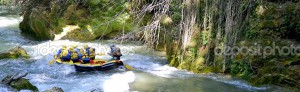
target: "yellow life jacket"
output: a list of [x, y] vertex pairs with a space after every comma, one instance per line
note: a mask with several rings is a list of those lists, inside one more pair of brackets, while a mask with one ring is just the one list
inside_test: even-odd
[[71, 53], [71, 59], [78, 59], [78, 54], [74, 49]]
[[85, 53], [83, 49], [79, 49], [80, 52], [79, 53], [83, 55]]
[[89, 58], [90, 58], [88, 54], [89, 53], [84, 53], [82, 57], [82, 59]]
[[66, 49], [62, 49], [62, 51], [60, 55], [60, 57], [68, 56], [69, 52], [70, 51]]
[[95, 57], [96, 56], [95, 49], [94, 48], [90, 48], [90, 57]]

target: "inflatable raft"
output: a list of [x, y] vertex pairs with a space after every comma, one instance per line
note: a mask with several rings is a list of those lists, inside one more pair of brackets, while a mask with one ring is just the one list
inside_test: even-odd
[[110, 70], [116, 68], [117, 68], [122, 65], [123, 65], [123, 62], [121, 61], [116, 61], [114, 60], [109, 62], [106, 60], [94, 60], [95, 63], [91, 64], [91, 63], [82, 64], [81, 62], [64, 62], [60, 60], [56, 60], [56, 63], [61, 64], [65, 64], [72, 65], [74, 66], [76, 71], [79, 72], [95, 71], [101, 71]]

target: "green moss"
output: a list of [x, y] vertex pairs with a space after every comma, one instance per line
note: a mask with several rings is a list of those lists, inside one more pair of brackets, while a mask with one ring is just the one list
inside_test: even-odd
[[178, 67], [179, 65], [178, 58], [175, 57], [177, 56], [173, 55], [170, 63], [171, 66]]
[[[62, 32], [63, 28], [68, 25], [77, 25], [82, 29], [74, 33], [70, 33], [66, 34], [68, 35], [62, 38], [83, 41], [89, 41], [94, 40], [100, 37], [112, 38], [124, 31], [127, 32], [131, 31], [134, 26], [132, 22], [131, 16], [128, 11], [123, 11], [124, 8], [128, 7], [128, 3], [123, 0], [112, 5], [107, 4], [112, 2], [108, 0], [92, 0], [80, 2], [76, 1], [68, 0], [62, 4], [56, 1], [50, 1], [45, 1], [42, 3], [34, 1], [30, 2], [35, 4], [40, 7], [35, 7], [36, 11], [32, 11], [31, 9], [26, 10], [25, 16], [23, 21], [20, 26], [21, 30], [25, 33], [31, 34], [42, 40], [49, 39], [54, 39], [54, 34], [58, 34]], [[85, 34], [92, 34], [89, 39], [80, 39], [88, 35]], [[37, 11], [44, 11], [40, 14], [35, 12]], [[49, 7], [51, 8], [43, 8], [43, 6]], [[86, 26], [90, 26], [90, 29], [86, 28]], [[46, 4], [50, 4], [49, 6]]]
[[199, 73], [201, 71], [205, 68], [205, 63], [204, 65], [205, 61], [205, 58], [204, 57], [201, 57], [197, 58], [193, 63], [192, 61], [191, 67], [191, 71], [196, 72], [194, 73]]
[[179, 64], [178, 68], [181, 69], [186, 70], [190, 70], [191, 63], [187, 62], [189, 61], [185, 61], [183, 62], [180, 64]]
[[23, 89], [31, 90], [34, 91], [38, 91], [38, 88], [37, 87], [32, 85], [27, 79], [22, 78], [16, 81], [11, 82], [10, 86], [11, 84], [11, 88], [12, 87], [18, 90], [19, 91]]

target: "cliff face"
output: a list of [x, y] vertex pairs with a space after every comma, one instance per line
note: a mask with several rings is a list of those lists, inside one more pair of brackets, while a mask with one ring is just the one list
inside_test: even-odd
[[121, 32], [128, 32], [131, 28], [131, 15], [129, 15], [127, 8], [129, 3], [124, 0], [119, 1], [101, 0], [74, 0], [76, 1], [70, 0], [31, 0], [25, 3], [27, 3], [23, 8], [23, 12], [24, 18], [20, 25], [20, 28], [24, 34], [28, 34], [34, 37], [39, 40], [45, 40], [49, 39], [53, 40], [62, 39], [67, 39], [83, 41], [87, 41], [94, 40], [98, 38], [111, 38], [117, 35], [121, 34]]
[[[299, 61], [300, 61], [299, 54], [290, 53], [286, 50], [294, 49], [290, 46], [299, 46], [299, 40], [298, 36], [300, 31], [300, 21], [297, 17], [300, 13], [300, 1], [288, 0], [269, 0], [265, 1], [245, 0], [216, 0], [212, 1], [208, 0], [183, 0], [172, 3], [183, 3], [182, 7], [173, 6], [170, 10], [174, 12], [170, 16], [175, 17], [177, 16], [178, 8], [183, 10], [179, 12], [181, 18], [172, 25], [179, 25], [179, 27], [171, 28], [167, 29], [176, 33], [181, 32], [178, 34], [170, 34], [169, 37], [172, 38], [160, 43], [165, 45], [170, 65], [197, 73], [208, 72], [219, 72], [233, 75], [244, 79], [255, 85], [274, 84], [283, 86], [300, 88]], [[199, 9], [195, 17], [188, 13], [190, 8]], [[193, 26], [184, 20], [195, 21]], [[199, 5], [195, 5], [196, 2], [200, 2]], [[194, 18], [197, 20], [192, 20]]]

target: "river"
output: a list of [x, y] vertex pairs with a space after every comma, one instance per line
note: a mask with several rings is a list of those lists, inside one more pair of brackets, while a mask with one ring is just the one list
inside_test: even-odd
[[[32, 41], [25, 38], [20, 34], [20, 30], [18, 29], [18, 25], [22, 18], [18, 16], [0, 16], [0, 43], [1, 41], [0, 51], [4, 51], [15, 46], [21, 46], [26, 49], [31, 56], [30, 60], [19, 59], [15, 60], [9, 59], [4, 59], [0, 60], [0, 80], [7, 75], [17, 73], [27, 72], [30, 74], [25, 77], [34, 85], [38, 87], [39, 91], [43, 91], [51, 88], [55, 86], [60, 87], [67, 92], [89, 92], [93, 90], [97, 92], [126, 92], [130, 91], [143, 92], [210, 92], [249, 92], [284, 91], [281, 88], [273, 86], [254, 87], [245, 82], [244, 81], [219, 74], [194, 74], [190, 72], [176, 69], [167, 65], [167, 61], [162, 52], [156, 52], [136, 42], [132, 42], [121, 44], [115, 41], [97, 41], [86, 43], [66, 40], [50, 41]], [[108, 43], [115, 43], [122, 48], [123, 54], [122, 61], [136, 69], [132, 71], [126, 71], [118, 69], [102, 72], [75, 72], [74, 67], [66, 65], [61, 65], [55, 64], [50, 66], [48, 63], [54, 57], [52, 57], [56, 50], [63, 45], [68, 45], [79, 44], [79, 46], [86, 44], [97, 48], [97, 52], [108, 52]], [[0, 85], [0, 92], [12, 91], [11, 89], [3, 85]], [[99, 56], [96, 58], [103, 58], [107, 59], [111, 57], [107, 56]]]

